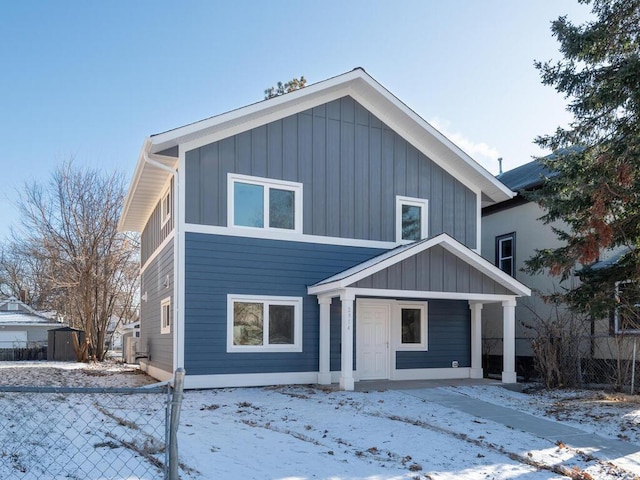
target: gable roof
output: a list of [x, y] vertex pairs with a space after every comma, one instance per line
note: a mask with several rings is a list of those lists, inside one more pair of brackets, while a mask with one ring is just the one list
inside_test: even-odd
[[[489, 172], [360, 68], [286, 94], [256, 103], [149, 137], [145, 141], [138, 159], [138, 163], [125, 201], [119, 224], [119, 230], [141, 231], [161, 195], [161, 189], [177, 165], [176, 146], [181, 145], [181, 149], [190, 150], [309, 109], [346, 96], [350, 96], [433, 161], [474, 191], [482, 192], [483, 204], [488, 205], [510, 199], [515, 195], [506, 186], [495, 179]], [[163, 166], [155, 166], [148, 162], [149, 158]]]
[[408, 258], [435, 247], [440, 246], [470, 266], [493, 280], [517, 296], [531, 296], [531, 290], [527, 287], [492, 264], [479, 255], [448, 235], [444, 233], [438, 236], [395, 248], [390, 250], [308, 287], [308, 294], [319, 295], [346, 288], [365, 278], [399, 263]]
[[530, 190], [542, 185], [546, 179], [556, 174], [547, 168], [539, 161], [535, 160], [498, 175], [496, 178], [506, 185], [510, 189], [515, 192], [526, 190]]
[[19, 311], [0, 311], [0, 326], [6, 327], [7, 326], [60, 326], [60, 323], [33, 313], [27, 313]]

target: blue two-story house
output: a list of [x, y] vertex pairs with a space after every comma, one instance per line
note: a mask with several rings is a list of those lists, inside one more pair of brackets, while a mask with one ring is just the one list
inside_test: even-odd
[[122, 213], [119, 229], [141, 232], [141, 323], [139, 347], [142, 368], [159, 379], [168, 379], [178, 367], [186, 368], [186, 388], [306, 383], [339, 383], [342, 389], [353, 390], [355, 382], [371, 379], [481, 378], [482, 306], [488, 302], [502, 305], [504, 323], [504, 382], [515, 382], [514, 313], [517, 297], [530, 295], [529, 289], [480, 256], [481, 208], [509, 199], [515, 194], [361, 69], [355, 70], [293, 92], [149, 137], [144, 143]]

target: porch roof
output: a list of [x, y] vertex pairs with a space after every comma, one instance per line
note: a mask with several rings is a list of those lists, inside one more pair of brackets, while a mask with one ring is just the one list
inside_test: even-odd
[[[406, 290], [410, 292], [430, 291], [451, 294], [487, 295], [496, 296], [531, 296], [531, 290], [523, 284], [501, 270], [447, 234], [441, 234], [437, 236], [395, 248], [314, 284], [308, 287], [308, 293], [315, 295], [329, 295], [348, 288], [357, 288], [368, 291], [377, 290]], [[410, 279], [405, 279], [405, 272], [409, 272]]]

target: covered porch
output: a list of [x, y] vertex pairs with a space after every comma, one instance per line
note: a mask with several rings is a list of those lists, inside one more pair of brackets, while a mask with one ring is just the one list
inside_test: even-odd
[[[309, 294], [317, 296], [319, 305], [319, 384], [338, 383], [341, 389], [353, 390], [357, 381], [387, 380], [396, 381], [412, 380], [482, 378], [482, 308], [485, 303], [500, 303], [503, 310], [504, 335], [502, 383], [515, 383], [515, 309], [517, 297], [530, 295], [530, 290], [446, 234], [399, 247], [308, 287]], [[334, 355], [339, 351], [339, 370], [331, 367], [332, 350]], [[340, 330], [339, 345], [332, 345], [332, 338], [336, 339], [336, 327]], [[332, 330], [332, 304], [334, 313]]]

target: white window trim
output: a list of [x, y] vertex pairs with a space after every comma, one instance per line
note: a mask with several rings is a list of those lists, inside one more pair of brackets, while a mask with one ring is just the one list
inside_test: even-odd
[[[505, 271], [501, 269], [503, 259], [511, 259], [511, 272], [505, 272], [506, 273], [513, 277], [515, 277], [516, 270], [515, 265], [515, 259], [516, 237], [515, 232], [504, 234], [496, 237], [497, 245], [496, 244], [497, 254], [497, 267], [503, 272]], [[502, 257], [502, 242], [510, 240], [512, 244], [511, 251], [511, 256]]]
[[[253, 295], [227, 294], [227, 352], [302, 352], [302, 309], [303, 301], [302, 297], [267, 296]], [[265, 315], [263, 327], [264, 345], [234, 345], [233, 341], [234, 315], [234, 302], [263, 303]], [[290, 305], [294, 307], [294, 343], [290, 345], [285, 345], [277, 344], [271, 345], [267, 344], [269, 327], [268, 322], [268, 305]]]
[[[237, 174], [233, 173], [228, 173], [227, 192], [227, 226], [235, 228], [255, 230], [257, 231], [266, 230], [281, 232], [302, 233], [303, 186], [302, 183]], [[264, 227], [255, 227], [235, 225], [234, 221], [235, 217], [234, 212], [234, 185], [236, 182], [263, 186], [263, 209]], [[294, 229], [288, 229], [269, 227], [269, 189], [271, 188], [286, 190], [294, 192]]]
[[[171, 306], [171, 297], [165, 297], [161, 302], [161, 312], [160, 317], [161, 321], [160, 326], [160, 334], [167, 334], [171, 333], [171, 313], [172, 315]], [[168, 307], [168, 318], [166, 318], [165, 313], [165, 307]]]
[[421, 208], [421, 232], [420, 239], [424, 239], [428, 237], [428, 200], [414, 197], [396, 196], [396, 243], [404, 244], [413, 243], [413, 240], [402, 240], [402, 205], [416, 206]]
[[[396, 302], [396, 309], [393, 316], [396, 320], [395, 325], [392, 327], [394, 332], [396, 351], [428, 351], [428, 302]], [[401, 313], [403, 308], [419, 309], [421, 312], [421, 339], [420, 343], [416, 343], [406, 344], [402, 343], [402, 317]]]
[[[161, 227], [164, 227], [171, 218], [171, 212], [173, 208], [171, 194], [171, 184], [167, 188], [166, 192], [162, 195], [160, 205], [161, 203]], [[166, 203], [167, 198], [169, 198], [169, 202]], [[168, 210], [165, 205], [168, 205]]]
[[[614, 311], [614, 324], [615, 334], [631, 334], [636, 335], [640, 334], [640, 329], [624, 329], [620, 327], [620, 319], [618, 311], [618, 307], [616, 307]], [[633, 283], [632, 280], [616, 281], [615, 284], [615, 296], [616, 302], [619, 302], [619, 286], [622, 284]], [[635, 306], [640, 308], [640, 304], [636, 304]]]

